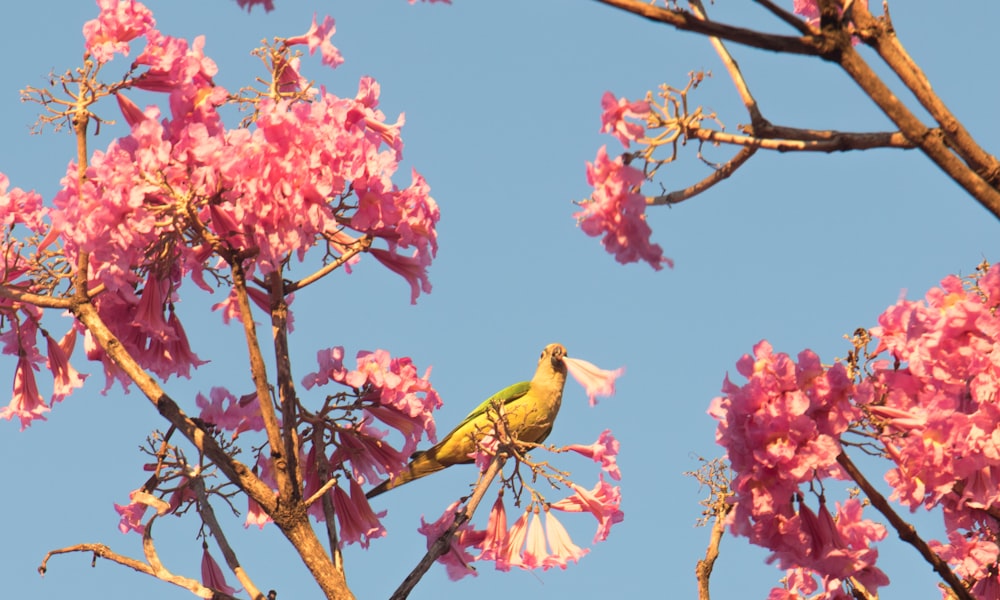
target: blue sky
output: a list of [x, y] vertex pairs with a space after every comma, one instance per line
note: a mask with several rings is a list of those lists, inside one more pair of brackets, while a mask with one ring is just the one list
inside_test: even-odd
[[[996, 261], [996, 221], [917, 152], [883, 151], [829, 155], [759, 154], [731, 179], [695, 200], [650, 212], [654, 238], [676, 262], [675, 269], [655, 272], [646, 265], [621, 266], [574, 226], [572, 200], [588, 195], [583, 166], [603, 143], [618, 153], [617, 141], [598, 133], [602, 92], [638, 97], [663, 82], [682, 87], [690, 70], [714, 71], [692, 100], [717, 112], [729, 131], [747, 119], [708, 42], [590, 2], [458, 2], [452, 6], [410, 6], [402, 0], [343, 2], [276, 0], [276, 12], [245, 14], [230, 0], [149, 0], [161, 31], [179, 37], [207, 36], [206, 53], [220, 65], [219, 84], [236, 90], [261, 72], [248, 52], [263, 38], [304, 32], [314, 12], [337, 18], [336, 43], [347, 62], [334, 71], [307, 60], [307, 74], [336, 94], [354, 96], [360, 75], [373, 75], [382, 86], [382, 108], [391, 120], [405, 111], [405, 160], [398, 183], [407, 185], [410, 166], [424, 174], [441, 209], [440, 251], [430, 273], [434, 290], [412, 307], [404, 280], [369, 260], [300, 294], [293, 306], [298, 327], [291, 340], [297, 378], [313, 370], [316, 349], [344, 344], [350, 357], [359, 349], [384, 348], [433, 369], [432, 380], [446, 402], [437, 419], [446, 431], [489, 393], [530, 375], [541, 347], [558, 340], [574, 355], [607, 367], [626, 366], [616, 396], [590, 408], [581, 389], [570, 383], [552, 443], [590, 443], [607, 427], [620, 439], [624, 521], [579, 564], [565, 571], [497, 573], [482, 564], [479, 577], [452, 583], [435, 567], [410, 597], [511, 598], [695, 596], [694, 563], [704, 553], [709, 531], [694, 527], [702, 491], [683, 472], [720, 453], [706, 408], [737, 359], [763, 337], [791, 355], [809, 347], [828, 362], [848, 351], [843, 336], [874, 319], [904, 291], [917, 298], [949, 272], [969, 273], [984, 257]], [[122, 553], [140, 556], [139, 537], [119, 534], [113, 505], [144, 481], [138, 445], [163, 422], [139, 393], [100, 395], [101, 374], [90, 368], [92, 383], [51, 412], [48, 420], [19, 433], [16, 423], [0, 423], [1, 514], [8, 516], [0, 542], [0, 574], [11, 597], [186, 598], [189, 593], [103, 561], [91, 570], [87, 555], [56, 557], [43, 580], [34, 571], [46, 550], [82, 542], [103, 542]], [[18, 90], [77, 64], [82, 53], [81, 24], [98, 13], [92, 2], [62, 0], [54, 3], [13, 3], [0, 23], [0, 50], [6, 58], [0, 90], [0, 169], [16, 185], [53, 197], [74, 147], [68, 133], [28, 135], [38, 106], [18, 103]], [[900, 37], [946, 102], [988, 150], [1000, 142], [995, 109], [999, 88], [987, 46], [1000, 6], [981, 2], [972, 16], [923, 0], [894, 4], [892, 16]], [[845, 75], [818, 60], [776, 55], [731, 45], [767, 118], [781, 125], [861, 131], [891, 128]], [[473, 477], [471, 470], [453, 469], [378, 498], [390, 534], [365, 551], [352, 547], [345, 552], [349, 583], [359, 598], [385, 598], [422, 555], [424, 538], [415, 532], [421, 514], [435, 519]], [[166, 390], [191, 408], [196, 391], [248, 381], [240, 335], [206, 310], [215, 301], [189, 286], [180, 309], [198, 354], [213, 361], [190, 380], [170, 381]], [[318, 590], [281, 536], [273, 530], [245, 532], [233, 519], [231, 538], [256, 583], [285, 599], [318, 598]], [[742, 540], [726, 537], [712, 582], [716, 598], [763, 598], [781, 575]], [[937, 596], [929, 568], [891, 536], [882, 546], [880, 565], [893, 581], [883, 599]], [[195, 519], [160, 519], [155, 532], [164, 562], [174, 572], [197, 576], [200, 556]], [[751, 2], [710, 5], [714, 18], [790, 34]], [[689, 185], [705, 174], [688, 147], [688, 157], [660, 173], [668, 190]], [[592, 538], [590, 517], [564, 521], [580, 543]], [[708, 158], [723, 162], [732, 150], [706, 148]], [[937, 518], [916, 519], [937, 536]], [[109, 130], [91, 145], [103, 149], [113, 138]], [[0, 362], [12, 381], [13, 362]], [[583, 482], [596, 476], [581, 464]]]

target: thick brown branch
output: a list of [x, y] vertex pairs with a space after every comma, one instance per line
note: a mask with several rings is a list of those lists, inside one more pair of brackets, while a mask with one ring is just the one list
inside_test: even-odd
[[798, 37], [769, 34], [716, 22], [703, 20], [690, 13], [658, 7], [644, 0], [598, 0], [599, 2], [637, 15], [653, 21], [670, 25], [678, 29], [715, 37], [758, 48], [777, 52], [810, 55], [820, 54], [816, 44], [812, 43], [809, 37]]
[[247, 492], [267, 511], [275, 510], [275, 498], [272, 490], [249, 470], [246, 466], [230, 457], [219, 444], [184, 413], [179, 407], [142, 368], [124, 348], [120, 341], [114, 336], [103, 322], [92, 304], [84, 303], [72, 306], [71, 310], [88, 329], [98, 344], [115, 364], [134, 382], [140, 390], [156, 407], [159, 413], [215, 464], [219, 467], [229, 480]]
[[0, 296], [19, 302], [45, 308], [69, 309], [73, 302], [70, 298], [55, 298], [48, 296], [24, 292], [16, 287], [5, 285], [0, 285]]
[[952, 113], [933, 90], [927, 77], [909, 55], [894, 32], [884, 19], [880, 20], [872, 16], [865, 2], [855, 2], [851, 15], [860, 32], [862, 40], [872, 46], [940, 126], [954, 151], [958, 153], [975, 172], [995, 187], [1000, 183], [1000, 162], [978, 145], [962, 124]]
[[824, 58], [837, 62], [892, 121], [906, 137], [912, 141], [942, 170], [996, 217], [1000, 219], [1000, 192], [972, 170], [949, 147], [944, 134], [939, 130], [927, 127], [903, 104], [854, 49], [847, 38], [839, 43], [836, 52], [826, 54]]
[[289, 463], [285, 455], [280, 426], [272, 401], [270, 385], [268, 381], [266, 368], [257, 334], [247, 287], [247, 278], [239, 258], [235, 257], [229, 261], [233, 280], [233, 287], [240, 313], [249, 358], [251, 373], [258, 399], [258, 403], [270, 449], [270, 453], [280, 497], [286, 500], [299, 498], [298, 487], [295, 483], [294, 473], [289, 473], [288, 468]]
[[[882, 132], [862, 133], [831, 131], [824, 131], [768, 126], [765, 130], [766, 136], [755, 131], [755, 135], [741, 135], [704, 128], [687, 128], [684, 133], [687, 137], [715, 143], [720, 143], [753, 147], [781, 152], [797, 151], [802, 152], [837, 152], [883, 148], [894, 148], [911, 149], [917, 146], [900, 132]], [[772, 137], [768, 134], [784, 134], [780, 137]]]
[[[327, 598], [348, 599], [353, 597], [343, 576], [333, 566], [311, 527], [305, 511], [287, 510], [287, 506], [280, 510], [274, 492], [245, 466], [228, 455], [211, 436], [205, 434], [135, 361], [108, 329], [91, 303], [84, 303], [70, 307], [79, 320], [88, 328], [99, 345], [153, 403], [163, 417], [171, 423], [224, 473], [227, 478], [247, 493], [268, 513], [296, 549]], [[270, 405], [266, 397], [259, 405]]]
[[948, 566], [928, 545], [917, 533], [913, 526], [906, 522], [898, 515], [885, 498], [867, 479], [845, 453], [841, 452], [837, 457], [837, 461], [862, 490], [872, 504], [889, 522], [903, 541], [913, 546], [932, 567], [949, 587], [956, 597], [962, 600], [974, 600], [973, 596]]
[[286, 460], [288, 475], [294, 487], [292, 498], [296, 501], [301, 500], [301, 489], [299, 482], [303, 482], [303, 475], [299, 471], [299, 463], [298, 417], [297, 412], [298, 402], [292, 374], [287, 334], [288, 322], [288, 307], [280, 270], [269, 274], [267, 281], [270, 294], [269, 299], [272, 327], [274, 358], [276, 364], [279, 404], [281, 411], [281, 437], [284, 445], [283, 454]]
[[725, 529], [725, 514], [716, 514], [711, 531], [709, 544], [706, 550], [705, 558], [701, 559], [697, 562], [695, 571], [698, 584], [698, 594], [699, 600], [710, 600], [709, 581], [716, 561], [719, 555], [719, 550], [721, 542]]

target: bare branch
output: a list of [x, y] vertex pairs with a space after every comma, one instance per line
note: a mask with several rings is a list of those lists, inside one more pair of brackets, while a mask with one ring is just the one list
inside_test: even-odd
[[291, 293], [310, 285], [341, 266], [358, 254], [368, 250], [374, 238], [369, 234], [365, 234], [346, 249], [337, 259], [332, 261], [314, 273], [295, 282], [292, 282], [285, 285], [285, 293]]
[[505, 458], [502, 453], [497, 453], [494, 457], [486, 471], [481, 475], [470, 499], [463, 509], [456, 513], [454, 522], [431, 546], [423, 558], [392, 595], [389, 600], [405, 600], [416, 585], [437, 559], [451, 550], [451, 539], [461, 526], [470, 520], [486, 492], [502, 468]]
[[816, 44], [808, 37], [799, 37], [775, 35], [716, 22], [703, 20], [690, 13], [658, 7], [644, 0], [596, 0], [599, 2], [637, 15], [653, 21], [670, 25], [680, 30], [712, 36], [761, 49], [784, 53], [811, 55], [818, 55], [820, 52]]
[[980, 147], [961, 123], [950, 111], [933, 90], [927, 78], [902, 45], [887, 18], [875, 19], [868, 9], [866, 3], [854, 3], [851, 15], [858, 28], [861, 39], [873, 47], [886, 64], [892, 69], [903, 83], [914, 95], [922, 107], [926, 109], [940, 126], [952, 149], [959, 154], [978, 175], [995, 187], [1000, 183], [1000, 161]]
[[278, 399], [281, 412], [281, 438], [284, 445], [282, 453], [285, 458], [289, 478], [296, 491], [291, 497], [297, 500], [301, 499], [300, 484], [304, 479], [300, 471], [297, 409], [298, 401], [292, 374], [288, 341], [288, 305], [280, 270], [268, 275], [267, 279], [270, 301], [274, 358], [277, 372]]
[[845, 39], [840, 42], [836, 51], [826, 54], [824, 58], [837, 62], [893, 122], [907, 138], [914, 142], [934, 163], [996, 217], [1000, 219], [1000, 192], [968, 167], [950, 148], [946, 137], [940, 130], [927, 127], [896, 96], [854, 49], [845, 33]]
[[646, 197], [646, 204], [651, 206], [677, 204], [696, 195], [701, 193], [729, 177], [756, 152], [756, 147], [750, 146], [745, 146], [731, 159], [724, 165], [714, 170], [712, 174], [701, 181], [689, 187], [662, 195], [653, 197]]
[[[728, 50], [722, 40], [711, 35], [710, 40], [717, 53], [722, 61], [742, 100], [751, 118], [751, 123], [755, 130], [766, 123], [739, 67], [737, 62]], [[701, 0], [689, 0], [689, 4], [693, 7], [693, 13], [702, 20], [709, 21]]]
[[249, 596], [255, 600], [264, 600], [264, 596], [250, 578], [239, 562], [220, 525], [210, 504], [202, 476], [198, 474], [189, 478], [191, 487], [196, 494], [198, 499], [197, 507], [203, 521], [212, 533], [222, 554], [229, 568], [236, 576]]
[[885, 498], [867, 479], [845, 453], [841, 452], [837, 457], [837, 461], [864, 492], [871, 503], [889, 522], [903, 541], [915, 547], [920, 554], [933, 568], [950, 588], [952, 593], [960, 600], [975, 600], [971, 594], [948, 566], [928, 545], [917, 533], [914, 527], [905, 521], [898, 515]]
[[719, 555], [719, 550], [725, 527], [725, 515], [717, 515], [714, 520], [710, 536], [710, 541], [706, 551], [705, 558], [698, 561], [695, 568], [698, 585], [698, 596], [699, 600], [710, 600], [709, 581], [716, 561]]
[[188, 590], [198, 597], [209, 599], [216, 598], [220, 600], [238, 600], [232, 596], [207, 588], [197, 581], [192, 579], [174, 575], [165, 569], [154, 569], [149, 565], [139, 560], [115, 553], [107, 546], [103, 544], [85, 543], [54, 550], [47, 552], [38, 570], [39, 574], [43, 576], [48, 572], [47, 564], [50, 558], [56, 555], [77, 552], [92, 552], [92, 566], [96, 566], [96, 558], [102, 558], [127, 567], [139, 572], [178, 586]]

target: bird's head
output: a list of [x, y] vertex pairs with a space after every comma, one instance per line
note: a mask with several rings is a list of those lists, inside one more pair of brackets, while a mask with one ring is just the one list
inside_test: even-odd
[[564, 346], [558, 343], [553, 343], [546, 346], [542, 352], [539, 361], [539, 367], [547, 361], [556, 372], [565, 373], [566, 367], [563, 358], [567, 356], [567, 352]]

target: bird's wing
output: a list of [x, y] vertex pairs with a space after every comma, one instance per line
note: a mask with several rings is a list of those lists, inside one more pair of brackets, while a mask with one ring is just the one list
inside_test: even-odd
[[477, 407], [459, 424], [454, 428], [453, 432], [460, 430], [478, 417], [486, 413], [487, 409], [496, 401], [500, 401], [504, 406], [522, 397], [527, 394], [531, 387], [531, 381], [524, 381], [509, 386], [487, 398]]

